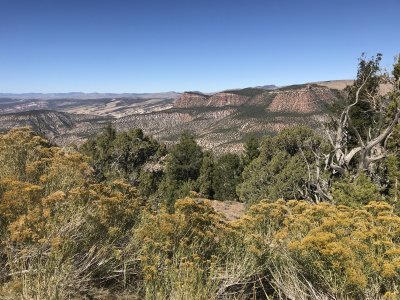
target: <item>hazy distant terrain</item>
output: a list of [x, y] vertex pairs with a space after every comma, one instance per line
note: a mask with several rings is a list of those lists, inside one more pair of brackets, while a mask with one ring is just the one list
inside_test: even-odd
[[301, 124], [315, 125], [325, 118], [327, 107], [340, 98], [340, 90], [344, 88], [349, 81], [332, 81], [315, 84], [294, 85], [280, 88], [270, 85], [252, 88], [230, 90], [212, 94], [204, 94], [199, 92], [144, 94], [85, 94], [81, 93], [45, 94], [0, 94], [0, 130], [5, 130], [20, 126], [28, 126], [45, 135], [51, 140], [62, 145], [73, 143], [79, 144], [102, 129], [106, 124], [111, 123], [119, 130], [126, 130], [132, 128], [141, 128], [146, 132], [168, 143], [175, 141], [182, 131], [189, 130], [195, 134], [200, 145], [220, 151], [240, 151], [244, 138], [250, 134], [262, 135], [275, 133], [285, 128]]
[[29, 100], [34, 99], [46, 100], [63, 99], [73, 99], [82, 100], [93, 99], [116, 98], [124, 98], [143, 99], [158, 98], [156, 99], [169, 98], [175, 98], [178, 94], [174, 92], [156, 93], [89, 93], [73, 92], [68, 93], [24, 93], [20, 94], [10, 93], [0, 93], [0, 98], [16, 99], [20, 100], [21, 99]]
[[171, 93], [147, 94], [86, 94], [82, 93], [42, 94], [23, 94], [19, 95], [13, 94], [0, 94], [0, 114], [13, 113], [32, 110], [53, 110], [72, 113], [82, 114], [92, 114], [102, 116], [106, 116], [121, 117], [130, 114], [141, 113], [153, 111], [157, 111], [171, 108], [174, 100], [179, 97], [179, 93], [169, 92]]

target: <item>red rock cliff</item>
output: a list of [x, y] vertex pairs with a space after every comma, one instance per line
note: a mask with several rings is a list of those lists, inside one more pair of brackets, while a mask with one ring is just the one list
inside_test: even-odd
[[211, 96], [195, 93], [185, 93], [179, 98], [175, 101], [174, 107], [179, 108], [202, 107], [212, 107], [235, 106], [240, 106], [248, 101], [249, 97], [239, 95], [231, 93], [221, 92]]
[[267, 109], [272, 112], [283, 112], [306, 113], [313, 113], [321, 111], [321, 105], [332, 102], [337, 99], [336, 97], [330, 89], [321, 87], [306, 87], [306, 88], [284, 91], [274, 91], [270, 93], [275, 94], [275, 96]]
[[207, 101], [208, 103], [209, 96], [203, 94], [197, 93], [191, 93], [185, 92], [178, 98], [174, 104], [174, 107], [179, 108], [201, 107], [207, 106]]

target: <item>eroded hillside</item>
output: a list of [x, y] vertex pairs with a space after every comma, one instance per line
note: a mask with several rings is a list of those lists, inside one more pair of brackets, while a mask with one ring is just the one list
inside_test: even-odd
[[[111, 123], [119, 130], [126, 130], [132, 128], [142, 128], [146, 134], [150, 134], [167, 143], [174, 143], [183, 130], [189, 130], [195, 134], [200, 145], [218, 152], [237, 151], [241, 149], [243, 140], [250, 134], [263, 135], [276, 133], [287, 127], [303, 124], [314, 126], [325, 118], [327, 107], [340, 97], [340, 92], [323, 86], [314, 84], [287, 87], [273, 90], [267, 90], [259, 88], [251, 88], [226, 91], [210, 95], [203, 94], [198, 92], [188, 92], [181, 94], [178, 98], [138, 99], [93, 99], [83, 100], [75, 99], [37, 100], [3, 101], [0, 105], [3, 113], [0, 117], [0, 129], [4, 130], [19, 126], [29, 126], [54, 141], [62, 145], [73, 143], [79, 144], [86, 139], [102, 129], [107, 123]], [[49, 108], [53, 110], [18, 111], [30, 108], [36, 109]], [[10, 111], [14, 113], [3, 114]]]

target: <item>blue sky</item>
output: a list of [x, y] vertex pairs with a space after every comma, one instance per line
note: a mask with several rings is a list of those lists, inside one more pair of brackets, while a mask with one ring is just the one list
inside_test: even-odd
[[354, 78], [356, 71], [357, 59], [363, 51], [372, 56], [378, 52], [384, 53], [383, 65], [389, 68], [400, 49], [399, 0], [331, 0], [273, 0], [201, 0], [195, 1], [167, 0], [0, 0], [0, 92], [66, 92], [73, 91], [94, 92], [151, 92], [197, 90], [205, 92], [267, 84], [284, 85], [321, 80]]

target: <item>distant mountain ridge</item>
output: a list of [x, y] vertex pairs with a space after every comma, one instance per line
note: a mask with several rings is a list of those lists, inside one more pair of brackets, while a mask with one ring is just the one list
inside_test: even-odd
[[180, 94], [172, 91], [171, 92], [153, 93], [95, 93], [97, 92], [91, 93], [74, 92], [62, 93], [23, 93], [19, 94], [15, 93], [0, 93], [0, 98], [13, 99], [19, 99], [23, 100], [30, 99], [46, 100], [55, 99], [91, 99], [114, 98], [134, 98], [139, 99], [158, 98], [177, 98]]
[[261, 86], [256, 86], [255, 88], [263, 89], [267, 90], [271, 90], [278, 89], [279, 87], [275, 85], [263, 85]]
[[152, 135], [168, 144], [175, 142], [185, 129], [194, 133], [199, 144], [208, 149], [212, 149], [217, 152], [237, 151], [242, 149], [242, 144], [248, 134], [265, 135], [274, 134], [285, 128], [300, 125], [318, 126], [326, 118], [328, 106], [341, 98], [341, 92], [316, 84], [302, 84], [270, 90], [259, 88], [250, 88], [231, 90], [210, 94], [204, 94], [200, 92], [186, 92], [170, 98], [125, 98], [69, 99], [0, 101], [0, 131], [19, 126], [29, 126], [60, 145], [79, 144], [98, 133], [110, 122], [118, 130], [128, 130], [134, 128], [142, 128], [146, 134]]
[[[88, 99], [92, 100], [96, 99], [113, 98], [124, 98], [147, 99], [151, 98], [155, 99], [166, 98], [171, 98], [175, 99], [179, 97], [182, 93], [172, 91], [167, 92], [147, 93], [102, 93], [94, 92], [90, 93], [78, 92], [54, 93], [0, 93], [0, 99], [6, 99], [13, 100], [11, 99], [28, 100], [41, 100], [64, 99], [80, 99], [84, 100]], [[277, 89], [279, 87], [275, 85], [265, 85], [256, 87], [254, 88], [269, 90]], [[194, 91], [185, 93], [197, 93], [204, 94], [199, 91]], [[216, 94], [216, 92], [212, 93], [203, 93], [209, 95]]]

